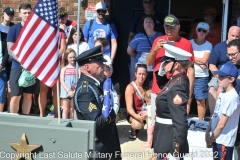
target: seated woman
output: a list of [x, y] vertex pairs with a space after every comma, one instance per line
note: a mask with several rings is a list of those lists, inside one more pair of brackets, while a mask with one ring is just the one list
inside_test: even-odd
[[138, 64], [135, 71], [135, 77], [133, 81], [129, 84], [127, 86], [125, 92], [125, 96], [127, 112], [127, 117], [126, 117], [128, 121], [131, 125], [131, 133], [129, 137], [131, 139], [136, 139], [139, 128], [140, 130], [144, 125], [145, 121], [147, 117], [147, 113], [144, 111], [142, 111], [142, 106], [144, 105], [144, 101], [143, 96], [148, 88], [148, 83], [145, 81], [147, 76], [147, 66], [144, 64]]

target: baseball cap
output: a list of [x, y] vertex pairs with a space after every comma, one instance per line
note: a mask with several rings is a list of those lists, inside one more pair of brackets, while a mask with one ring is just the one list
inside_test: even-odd
[[201, 28], [202, 29], [209, 31], [209, 25], [208, 24], [204, 22], [200, 22], [200, 24], [199, 22], [196, 28], [196, 32], [197, 30], [197, 29]]
[[223, 64], [219, 70], [214, 72], [215, 73], [219, 75], [220, 76], [230, 76], [236, 78], [237, 78], [238, 74], [238, 70], [235, 65], [231, 62], [226, 62], [228, 63]]
[[217, 10], [213, 7], [210, 6], [206, 7], [206, 8], [203, 13], [204, 14], [217, 14]]
[[6, 7], [3, 12], [5, 12], [7, 14], [13, 14], [14, 16], [14, 9], [10, 7]]
[[102, 9], [102, 10], [106, 10], [106, 4], [103, 2], [98, 2], [96, 5], [95, 9], [97, 10]]
[[108, 62], [106, 61], [108, 60], [104, 59], [102, 51], [102, 46], [97, 46], [93, 48], [85, 51], [81, 53], [78, 57], [77, 56], [75, 60], [79, 65], [83, 65], [87, 63], [94, 62]]
[[175, 25], [179, 25], [179, 20], [173, 15], [171, 14], [167, 16], [164, 18], [164, 25], [175, 26]]

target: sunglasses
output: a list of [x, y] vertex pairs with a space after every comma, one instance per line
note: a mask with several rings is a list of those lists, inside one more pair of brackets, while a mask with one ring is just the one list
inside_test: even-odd
[[143, 1], [143, 3], [148, 4], [152, 3], [154, 1], [145, 1], [147, 0]]
[[106, 10], [97, 10], [97, 13], [102, 13], [100, 12], [105, 13], [106, 13]]
[[206, 30], [199, 28], [196, 30], [199, 32], [207, 33], [207, 30]]
[[137, 68], [147, 68], [147, 65], [145, 64], [138, 63], [137, 66]]

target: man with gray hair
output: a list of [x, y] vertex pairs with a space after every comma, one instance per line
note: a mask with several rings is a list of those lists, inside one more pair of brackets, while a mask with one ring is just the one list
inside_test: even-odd
[[103, 75], [103, 66], [104, 68], [103, 62], [107, 62], [103, 57], [101, 46], [97, 46], [82, 53], [77, 57], [75, 61], [80, 65], [81, 75], [78, 81], [74, 97], [74, 107], [76, 111], [77, 117], [80, 120], [86, 120], [95, 121], [96, 126], [95, 145], [95, 151], [99, 152], [102, 154], [110, 153], [107, 155], [113, 155], [113, 157], [108, 157], [104, 158], [96, 157], [95, 156], [96, 160], [121, 160], [121, 152], [119, 139], [116, 125], [115, 123], [116, 115], [113, 109], [107, 112], [107, 115], [104, 114], [107, 107], [103, 105], [103, 96], [108, 93], [105, 90], [103, 95], [102, 87], [98, 79]]

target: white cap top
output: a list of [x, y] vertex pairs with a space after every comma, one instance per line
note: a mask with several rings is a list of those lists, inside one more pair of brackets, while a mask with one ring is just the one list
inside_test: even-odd
[[199, 22], [196, 28], [196, 32], [197, 30], [197, 29], [201, 28], [202, 29], [209, 31], [209, 25], [207, 23], [203, 22]]
[[107, 55], [105, 55], [103, 56], [106, 61], [107, 59], [107, 62], [102, 62], [106, 65], [111, 65], [112, 63], [111, 58]]
[[95, 7], [96, 10], [100, 9], [105, 10], [106, 10], [106, 4], [103, 2], [98, 2]]
[[166, 57], [175, 58], [175, 60], [181, 61], [182, 60], [188, 60], [189, 57], [192, 57], [192, 54], [182, 49], [168, 44], [164, 44], [163, 47], [165, 50], [165, 55]]

